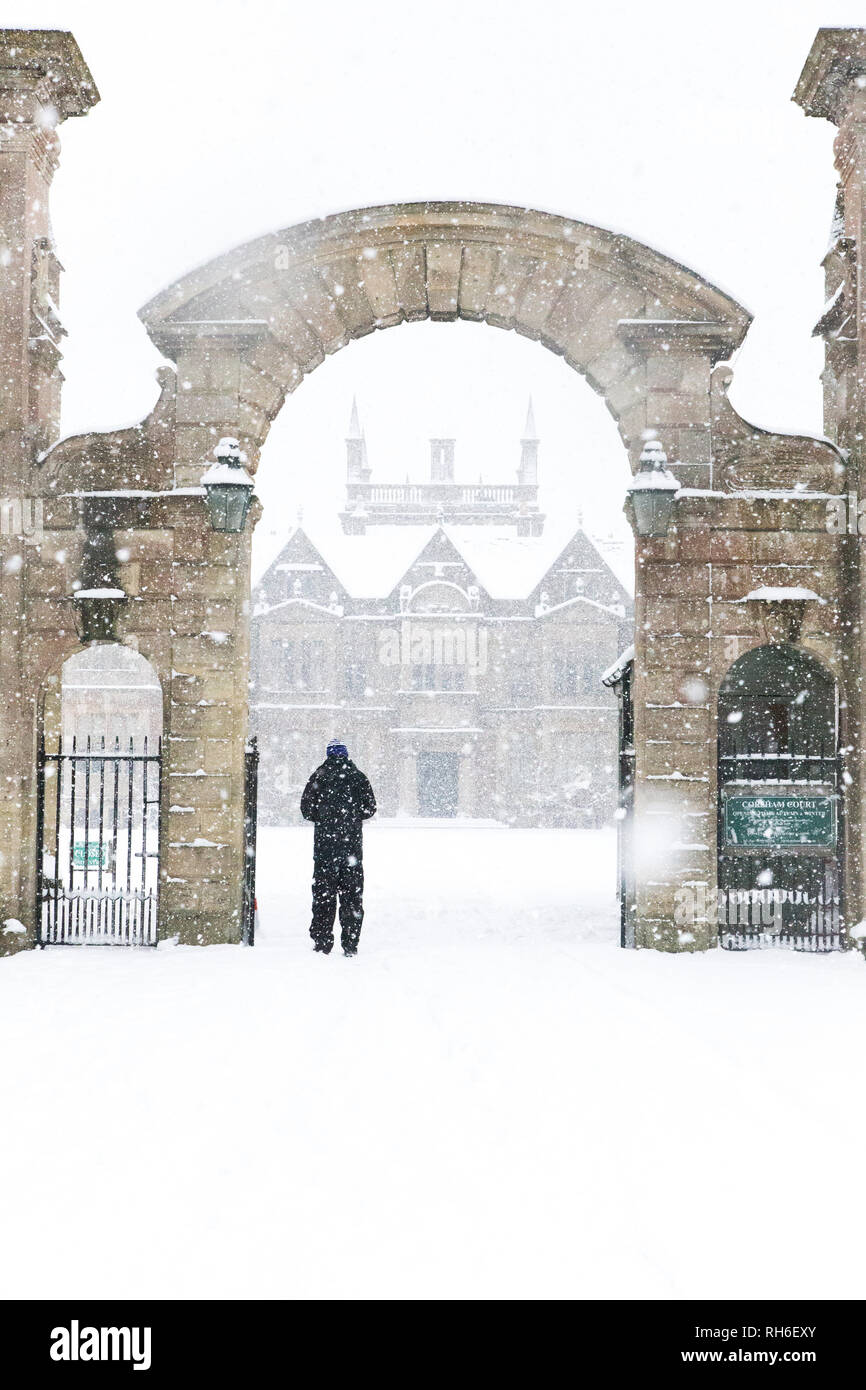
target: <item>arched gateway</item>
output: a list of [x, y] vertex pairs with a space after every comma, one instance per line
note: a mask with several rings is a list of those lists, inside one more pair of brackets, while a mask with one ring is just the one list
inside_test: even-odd
[[[820, 604], [808, 604], [797, 640], [840, 673], [843, 703], [853, 639], [844, 622], [855, 555], [825, 527], [827, 494], [845, 493], [851, 466], [829, 441], [769, 434], [742, 422], [726, 400], [727, 360], [742, 342], [750, 316], [728, 296], [672, 260], [623, 236], [548, 213], [486, 204], [422, 202], [349, 212], [260, 238], [188, 274], [145, 307], [141, 319], [170, 366], [160, 370], [160, 400], [142, 424], [129, 430], [80, 436], [55, 443], [58, 370], [55, 263], [47, 216], [47, 194], [58, 142], [55, 133], [37, 142], [49, 99], [60, 117], [82, 114], [98, 98], [72, 36], [16, 31], [0, 80], [1, 116], [11, 135], [0, 147], [6, 189], [39, 177], [46, 193], [12, 253], [27, 311], [0, 324], [3, 365], [21, 390], [6, 397], [5, 493], [39, 500], [39, 536], [1, 536], [2, 550], [22, 557], [4, 576], [3, 664], [21, 684], [2, 712], [10, 777], [2, 790], [5, 856], [0, 864], [2, 916], [24, 924], [2, 938], [7, 949], [33, 941], [37, 814], [35, 743], [40, 692], [52, 671], [84, 641], [118, 638], [148, 657], [162, 685], [165, 706], [160, 859], [160, 931], [190, 941], [238, 941], [242, 934], [250, 537], [256, 509], [240, 533], [214, 531], [200, 484], [220, 436], [238, 436], [254, 470], [271, 423], [292, 391], [330, 354], [371, 331], [421, 319], [470, 319], [516, 330], [565, 358], [604, 397], [636, 468], [647, 431], [653, 431], [679, 483], [670, 524], [645, 526], [638, 514], [634, 677], [635, 941], [668, 949], [705, 947], [717, 939], [712, 921], [677, 924], [674, 900], [684, 881], [716, 889], [716, 690], [731, 661], [763, 640], [763, 616], [807, 574]], [[847, 812], [848, 838], [859, 837], [859, 792], [850, 791]], [[859, 902], [858, 853], [848, 855], [849, 900]], [[834, 347], [837, 375], [851, 368]], [[47, 330], [34, 338], [33, 313]], [[770, 598], [743, 601], [762, 589]]]
[[708, 367], [740, 345], [750, 316], [730, 298], [678, 264], [624, 236], [550, 214], [488, 204], [428, 203], [388, 206], [344, 213], [262, 237], [195, 270], [147, 304], [140, 315], [159, 350], [177, 364], [180, 387], [188, 394], [177, 416], [180, 445], [176, 484], [197, 483], [214, 438], [206, 426], [225, 427], [240, 438], [253, 464], [285, 397], [331, 354], [374, 330], [419, 320], [474, 320], [517, 331], [564, 357], [604, 398], [636, 463], [643, 429], [656, 424], [662, 392], [677, 457], [695, 482], [708, 480]]

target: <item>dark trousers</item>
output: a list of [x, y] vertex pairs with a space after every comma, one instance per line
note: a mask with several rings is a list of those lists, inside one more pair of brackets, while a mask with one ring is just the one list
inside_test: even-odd
[[357, 949], [363, 918], [363, 863], [352, 856], [341, 856], [315, 861], [312, 891], [312, 919], [310, 934], [315, 944], [330, 951], [334, 940], [333, 931], [339, 896], [339, 918], [341, 930], [341, 943], [344, 949]]

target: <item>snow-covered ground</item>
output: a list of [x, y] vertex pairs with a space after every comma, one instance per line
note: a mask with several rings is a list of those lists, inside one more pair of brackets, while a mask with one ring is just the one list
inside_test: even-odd
[[373, 824], [367, 830], [367, 919], [357, 960], [313, 955], [306, 933], [311, 838], [307, 829], [260, 831], [260, 932], [255, 948], [55, 948], [0, 961], [0, 1296], [7, 1297], [592, 1297], [866, 1297], [866, 1231], [861, 1176], [865, 1143], [866, 967], [857, 956], [805, 957], [786, 952], [670, 956], [617, 949], [613, 833], [513, 831], [488, 826]]

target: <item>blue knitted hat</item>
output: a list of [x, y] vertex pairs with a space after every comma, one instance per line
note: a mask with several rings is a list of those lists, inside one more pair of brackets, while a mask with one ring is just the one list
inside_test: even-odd
[[348, 750], [345, 744], [337, 740], [332, 740], [327, 746], [326, 753], [328, 757], [348, 757]]

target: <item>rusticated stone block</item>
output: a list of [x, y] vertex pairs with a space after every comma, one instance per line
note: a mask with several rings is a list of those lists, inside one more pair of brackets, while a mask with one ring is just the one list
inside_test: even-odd
[[648, 669], [685, 673], [700, 672], [707, 668], [709, 660], [709, 648], [706, 639], [696, 636], [660, 636], [653, 636], [648, 640], [646, 648], [646, 660]]
[[683, 563], [679, 565], [649, 564], [642, 568], [643, 590], [648, 596], [708, 596], [710, 591], [710, 570], [708, 565], [702, 564]]
[[643, 768], [646, 776], [678, 772], [688, 775], [699, 775], [705, 772], [708, 759], [715, 752], [705, 743], [670, 740], [646, 740], [644, 744]]

